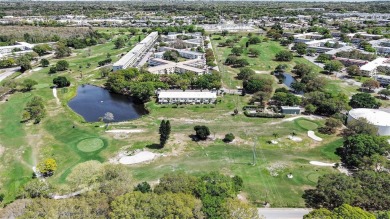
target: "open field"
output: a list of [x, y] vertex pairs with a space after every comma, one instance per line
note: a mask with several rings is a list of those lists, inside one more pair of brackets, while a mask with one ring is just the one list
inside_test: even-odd
[[[231, 175], [237, 174], [244, 179], [243, 195], [260, 206], [267, 201], [274, 207], [304, 207], [302, 196], [303, 190], [315, 186], [318, 176], [336, 171], [330, 167], [317, 167], [308, 163], [313, 160], [325, 162], [338, 162], [338, 157], [334, 155], [334, 150], [342, 144], [338, 137], [317, 134], [325, 140], [319, 144], [307, 137], [307, 130], [314, 130], [325, 122], [321, 119], [300, 118], [295, 120], [254, 118], [245, 117], [241, 111], [242, 107], [248, 102], [249, 98], [230, 94], [221, 98], [221, 103], [205, 106], [200, 105], [182, 106], [175, 108], [171, 106], [161, 106], [152, 101], [145, 105], [151, 113], [137, 120], [111, 124], [108, 129], [135, 129], [144, 131], [137, 133], [106, 133], [103, 123], [87, 123], [67, 106], [67, 102], [75, 95], [77, 86], [84, 83], [101, 85], [106, 81], [100, 77], [96, 62], [103, 60], [109, 51], [114, 62], [118, 59], [118, 55], [127, 51], [132, 47], [116, 50], [111, 40], [105, 44], [90, 47], [92, 56], [88, 56], [88, 48], [75, 51], [73, 56], [66, 58], [70, 63], [70, 70], [50, 75], [47, 68], [22, 74], [18, 81], [29, 77], [39, 83], [31, 93], [17, 93], [9, 97], [7, 102], [0, 102], [0, 149], [4, 148], [1, 158], [1, 192], [6, 193], [5, 202], [9, 202], [15, 199], [23, 185], [31, 178], [33, 166], [45, 158], [52, 157], [58, 162], [58, 169], [54, 175], [47, 180], [57, 187], [66, 188], [66, 178], [74, 166], [88, 160], [97, 160], [105, 163], [123, 150], [128, 151], [143, 149], [166, 155], [146, 164], [139, 164], [129, 167], [135, 178], [130, 183], [145, 181], [154, 182], [165, 173], [176, 171], [183, 171], [197, 174], [207, 171], [219, 171]], [[38, 125], [20, 123], [23, 108], [33, 94], [43, 97], [47, 111], [47, 117]], [[162, 119], [169, 119], [172, 126], [171, 138], [165, 148], [156, 151], [153, 146], [159, 142], [158, 127]], [[71, 79], [72, 87], [58, 89], [58, 94], [61, 104], [57, 104], [50, 87], [54, 76], [64, 75]], [[196, 125], [207, 125], [211, 131], [211, 140], [203, 142], [193, 142], [189, 136], [195, 133], [192, 128]], [[233, 143], [225, 144], [221, 140], [229, 131], [237, 137]], [[269, 59], [269, 64], [259, 64], [256, 68], [260, 70], [268, 70], [263, 66], [272, 65], [271, 70], [277, 63]], [[286, 138], [293, 133], [302, 138], [302, 142], [295, 142]], [[277, 145], [267, 144], [277, 132]], [[272, 41], [266, 43], [272, 48], [281, 49]], [[240, 110], [239, 116], [231, 116], [235, 108]], [[290, 173], [294, 175], [291, 180], [285, 176]], [[86, 68], [87, 62], [91, 63], [91, 68]], [[130, 39], [135, 43], [137, 36]], [[58, 60], [50, 60], [53, 65]], [[253, 148], [255, 148], [255, 158], [253, 158]], [[250, 165], [254, 160], [256, 165]]]
[[[246, 59], [250, 63], [249, 67], [261, 74], [268, 74], [275, 69], [276, 66], [280, 64], [285, 64], [288, 66], [287, 71], [291, 71], [294, 66], [299, 63], [304, 63], [309, 65], [313, 67], [316, 72], [320, 72], [320, 68], [307, 60], [301, 57], [296, 57], [290, 62], [278, 62], [274, 60], [276, 54], [283, 50], [289, 50], [285, 47], [281, 46], [279, 42], [268, 40], [270, 41], [260, 43], [255, 45], [251, 45], [247, 48], [254, 48], [260, 51], [260, 55], [257, 57], [248, 57], [247, 50], [248, 49], [244, 49], [244, 53], [240, 56]], [[235, 80], [235, 77], [239, 71], [239, 68], [234, 68], [227, 66], [223, 64], [230, 53], [232, 48], [228, 47], [219, 47], [218, 44], [225, 41], [230, 38], [231, 40], [235, 36], [229, 36], [225, 37], [217, 35], [213, 35], [211, 38], [213, 48], [215, 52], [215, 56], [218, 62], [218, 66], [221, 71], [222, 75], [223, 83], [226, 87], [230, 88], [234, 88], [237, 86], [242, 86], [241, 81]], [[238, 44], [244, 48], [248, 38], [244, 35], [237, 44]], [[219, 37], [222, 38], [219, 40], [214, 40]]]

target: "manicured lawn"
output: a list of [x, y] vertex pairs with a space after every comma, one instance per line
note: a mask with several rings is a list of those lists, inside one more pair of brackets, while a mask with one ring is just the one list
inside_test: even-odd
[[[260, 74], [268, 74], [276, 68], [279, 64], [283, 64], [287, 65], [287, 71], [291, 71], [294, 66], [299, 63], [304, 63], [309, 65], [313, 67], [314, 71], [318, 72], [322, 69], [307, 60], [301, 57], [294, 57], [291, 62], [279, 62], [274, 60], [276, 54], [283, 50], [288, 50], [288, 48], [281, 46], [279, 42], [270, 40], [266, 42], [262, 42], [259, 44], [251, 45], [247, 48], [254, 48], [260, 51], [260, 55], [258, 57], [254, 57], [248, 56], [248, 49], [245, 48], [245, 45], [248, 40], [247, 36], [242, 36], [240, 40], [236, 45], [240, 45], [244, 48], [244, 52], [240, 57], [246, 59], [250, 63], [249, 67], [256, 71]], [[219, 47], [218, 44], [227, 40], [225, 39], [233, 39], [234, 36], [221, 37], [220, 41], [214, 39], [221, 36], [215, 35], [211, 36], [213, 47], [220, 71], [221, 71], [224, 85], [229, 88], [234, 88], [237, 86], [242, 86], [242, 82], [235, 79], [236, 76], [239, 71], [239, 68], [232, 68], [223, 64], [230, 53], [232, 48], [228, 47]], [[261, 35], [260, 38], [264, 38]]]
[[[105, 84], [105, 79], [100, 78], [97, 62], [103, 60], [110, 53], [114, 63], [120, 54], [130, 50], [131, 46], [118, 50], [114, 49], [112, 41], [86, 49], [76, 50], [74, 56], [65, 59], [69, 61], [71, 70], [48, 75], [48, 68], [22, 75], [21, 81], [26, 78], [34, 79], [39, 83], [30, 93], [16, 93], [9, 97], [9, 101], [0, 103], [0, 146], [6, 149], [1, 158], [0, 163], [2, 190], [6, 195], [6, 203], [12, 201], [23, 186], [32, 176], [32, 167], [45, 158], [52, 157], [57, 161], [58, 169], [48, 181], [58, 188], [65, 185], [67, 176], [77, 164], [90, 160], [105, 162], [117, 155], [119, 151], [144, 149], [166, 154], [151, 163], [128, 166], [135, 178], [128, 181], [133, 184], [143, 181], [155, 182], [165, 173], [176, 171], [183, 171], [196, 174], [209, 171], [218, 171], [230, 175], [240, 175], [244, 180], [243, 194], [250, 200], [260, 205], [267, 200], [274, 207], [303, 207], [302, 192], [316, 184], [318, 176], [336, 171], [332, 168], [311, 166], [308, 161], [315, 160], [329, 162], [338, 162], [338, 157], [333, 154], [335, 148], [339, 146], [340, 140], [334, 136], [323, 136], [324, 142], [320, 144], [307, 137], [307, 130], [314, 130], [324, 124], [324, 120], [314, 120], [298, 119], [294, 121], [286, 121], [282, 119], [250, 118], [243, 115], [242, 109], [248, 102], [250, 96], [227, 95], [221, 97], [216, 105], [162, 106], [152, 101], [145, 105], [151, 113], [137, 120], [110, 124], [109, 129], [140, 129], [142, 133], [118, 134], [106, 134], [103, 123], [87, 123], [67, 106], [67, 102], [76, 95], [77, 86], [84, 83], [100, 85]], [[264, 51], [259, 58], [249, 58], [255, 70], [268, 72], [259, 77], [274, 77], [268, 74], [278, 63], [272, 60], [275, 53], [283, 49], [277, 42], [271, 41], [255, 45]], [[44, 99], [47, 115], [40, 124], [20, 123], [23, 108], [32, 95], [39, 95]], [[162, 119], [169, 119], [172, 127], [171, 137], [164, 149], [157, 150], [146, 147], [159, 142], [158, 128]], [[52, 78], [59, 75], [68, 77], [72, 83], [71, 87], [58, 89], [58, 94], [61, 104], [57, 104], [51, 89]], [[205, 125], [210, 128], [212, 140], [205, 142], [193, 142], [190, 137], [194, 132], [194, 125]], [[218, 64], [227, 71], [222, 72], [224, 83], [232, 87], [241, 83], [233, 77], [239, 70]], [[228, 133], [232, 133], [237, 137], [233, 143], [225, 144], [220, 140]], [[294, 131], [303, 141], [295, 142], [286, 137]], [[231, 52], [224, 48], [217, 48], [218, 57], [226, 56]], [[273, 133], [278, 133], [277, 146], [266, 143], [274, 138]], [[256, 153], [255, 159], [256, 165], [252, 167], [254, 144]], [[303, 60], [296, 57], [289, 65]], [[238, 109], [240, 114], [232, 116], [233, 110]], [[290, 173], [294, 174], [291, 180], [285, 176]], [[132, 37], [133, 45], [139, 37]], [[86, 68], [86, 63], [91, 63], [91, 68]], [[240, 43], [245, 43], [246, 38], [242, 38]], [[59, 60], [50, 60], [52, 64]], [[87, 55], [90, 48], [91, 56]]]

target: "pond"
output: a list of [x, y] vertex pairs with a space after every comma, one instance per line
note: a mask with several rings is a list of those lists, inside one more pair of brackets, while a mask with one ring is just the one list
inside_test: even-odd
[[84, 118], [88, 122], [96, 122], [108, 112], [112, 113], [114, 117], [114, 122], [124, 121], [133, 119], [137, 119], [143, 115], [147, 114], [147, 110], [145, 109], [143, 104], [136, 104], [131, 97], [129, 97], [122, 95], [111, 93], [107, 90], [96, 86], [88, 85], [80, 85], [77, 90], [77, 96], [72, 99], [68, 104], [69, 107]]
[[[291, 84], [297, 81], [295, 79], [291, 74], [287, 73], [283, 73], [282, 77], [283, 83], [284, 84], [291, 90], [295, 90], [292, 88], [291, 89]], [[300, 93], [296, 93], [299, 94], [303, 94], [303, 92], [298, 92]]]

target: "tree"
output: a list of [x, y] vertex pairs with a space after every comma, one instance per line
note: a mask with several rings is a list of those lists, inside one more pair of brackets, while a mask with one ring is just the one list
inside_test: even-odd
[[26, 55], [22, 55], [24, 56], [19, 57], [16, 62], [21, 68], [21, 71], [22, 73], [26, 71], [27, 70], [32, 69], [31, 62], [31, 60]]
[[110, 205], [111, 210], [110, 214], [110, 218], [114, 219], [129, 218], [170, 218], [193, 219], [200, 219], [204, 217], [200, 209], [202, 206], [201, 202], [191, 195], [179, 193], [165, 193], [161, 195], [153, 193], [142, 193], [136, 191], [115, 198]]
[[324, 66], [324, 70], [328, 71], [329, 73], [330, 74], [334, 72], [340, 71], [343, 67], [343, 65], [340, 61], [336, 60], [330, 60], [332, 61], [327, 61]]
[[47, 182], [37, 178], [30, 181], [24, 185], [24, 190], [26, 194], [26, 196], [32, 198], [45, 197], [49, 197], [51, 190], [52, 189], [50, 184]]
[[69, 67], [69, 63], [65, 60], [61, 60], [57, 62], [56, 65], [56, 70], [59, 71], [63, 71], [68, 69]]
[[57, 165], [56, 161], [52, 158], [47, 158], [38, 164], [37, 168], [41, 174], [45, 177], [52, 176], [57, 169]]
[[349, 76], [361, 76], [361, 74], [362, 74], [360, 69], [359, 66], [355, 65], [352, 65], [348, 67], [347, 66], [346, 70]]
[[42, 67], [48, 67], [50, 63], [49, 62], [47, 59], [41, 59], [40, 63]]
[[114, 45], [115, 43], [115, 48], [118, 49], [123, 48], [125, 46], [125, 42], [126, 43], [124, 38], [123, 37], [119, 37], [115, 40]]
[[372, 214], [358, 207], [354, 207], [347, 204], [344, 204], [339, 207], [334, 209], [332, 212], [327, 209], [323, 208], [312, 210], [309, 214], [305, 215], [304, 215], [303, 219], [341, 219], [345, 218], [354, 219], [376, 219], [376, 217]]
[[296, 74], [300, 77], [302, 78], [303, 77], [306, 75], [307, 75], [313, 71], [313, 68], [310, 66], [304, 63], [298, 63], [298, 64], [294, 66], [293, 71]]
[[102, 178], [103, 173], [102, 168], [103, 170], [103, 164], [102, 164], [98, 161], [94, 160], [90, 160], [82, 163], [80, 163], [73, 168], [72, 167], [72, 172], [67, 176], [67, 180], [74, 188], [74, 190], [79, 189], [89, 188], [93, 185], [97, 183], [100, 178]]
[[66, 77], [62, 76], [59, 76], [53, 79], [53, 84], [54, 84], [59, 88], [66, 87], [70, 86], [70, 82]]
[[243, 87], [245, 90], [245, 92], [252, 94], [258, 92], [258, 91], [262, 91], [272, 93], [273, 89], [272, 87], [273, 83], [273, 80], [271, 79], [265, 79], [253, 78], [253, 77], [243, 83]]
[[35, 124], [38, 124], [45, 115], [46, 113], [42, 98], [38, 96], [34, 96], [27, 102], [23, 116], [23, 120], [25, 121], [33, 119]]
[[47, 44], [39, 44], [41, 45], [37, 45], [33, 47], [33, 51], [37, 53], [40, 56], [42, 56], [46, 54], [51, 50], [52, 50], [50, 46]]
[[194, 129], [196, 133], [196, 137], [201, 140], [206, 140], [207, 138], [210, 134], [209, 128], [206, 126], [198, 126], [198, 125], [194, 127]]
[[169, 51], [165, 51], [163, 54], [163, 59], [171, 61], [173, 61], [177, 62], [180, 56], [178, 52], [179, 51], [173, 50], [168, 50]]
[[251, 56], [255, 57], [257, 57], [262, 53], [257, 49], [253, 48], [249, 48], [248, 51], [251, 55]]
[[284, 50], [285, 51], [281, 51], [276, 54], [275, 59], [278, 61], [291, 61], [293, 59], [293, 55], [290, 51]]
[[348, 128], [343, 130], [343, 136], [346, 137], [347, 137], [359, 134], [372, 135], [372, 136], [377, 135], [378, 131], [378, 129], [375, 125], [371, 124], [364, 118], [358, 118], [360, 119], [356, 119], [348, 121], [347, 127]]
[[53, 74], [57, 72], [57, 68], [55, 66], [51, 66], [53, 67], [50, 67], [49, 72], [49, 74]]
[[306, 54], [307, 50], [307, 45], [305, 43], [299, 42], [300, 43], [296, 43], [294, 46], [295, 51], [296, 50], [298, 54], [302, 56], [302, 55]]
[[101, 77], [104, 78], [108, 76], [111, 71], [111, 68], [107, 67], [102, 67], [100, 70]]
[[390, 90], [388, 89], [383, 89], [378, 92], [378, 93], [381, 97], [385, 99], [389, 99], [390, 95]]
[[300, 104], [301, 103], [301, 99], [295, 95], [290, 93], [278, 92], [276, 92], [272, 98], [275, 102], [276, 101], [279, 106], [296, 106]]
[[22, 82], [23, 90], [27, 91], [31, 91], [35, 85], [39, 84], [38, 83], [37, 81], [30, 79], [26, 79]]
[[138, 191], [144, 193], [152, 192], [152, 190], [150, 184], [144, 181], [144, 182], [138, 184], [134, 189], [134, 191]]
[[254, 74], [255, 76], [255, 71], [248, 67], [243, 67], [245, 68], [241, 68], [239, 73], [237, 75], [237, 79], [242, 80], [247, 80], [253, 76]]
[[57, 45], [55, 49], [55, 57], [57, 58], [61, 58], [70, 56], [71, 54], [72, 53], [70, 48], [66, 46], [62, 43], [57, 43]]
[[261, 39], [257, 36], [253, 36], [248, 39], [249, 44], [256, 44], [261, 43]]
[[159, 179], [159, 184], [155, 186], [154, 192], [158, 194], [169, 193], [180, 193], [196, 195], [197, 191], [198, 191], [198, 187], [201, 182], [199, 178], [196, 177], [189, 174], [186, 174], [182, 172], [176, 172], [174, 173], [170, 173], [164, 174], [164, 176]]
[[160, 147], [162, 148], [164, 147], [166, 143], [169, 138], [170, 132], [171, 132], [171, 128], [169, 120], [165, 121], [166, 120], [162, 120], [160, 124], [159, 130], [160, 138]]
[[228, 219], [261, 219], [265, 217], [260, 216], [257, 209], [250, 205], [241, 201], [234, 199], [228, 199], [222, 206], [223, 211], [226, 212], [223, 216], [223, 218]]
[[319, 129], [320, 132], [326, 134], [332, 134], [336, 133], [336, 130], [342, 126], [342, 122], [338, 119], [334, 118], [328, 118], [327, 120], [326, 118], [325, 126], [320, 128]]
[[364, 81], [362, 85], [363, 88], [368, 88], [370, 91], [376, 88], [379, 88], [380, 87], [380, 83], [377, 81], [373, 79], [369, 79], [365, 81]]
[[228, 143], [233, 141], [235, 137], [232, 133], [227, 133], [229, 134], [226, 134], [223, 140], [223, 141]]
[[332, 56], [327, 54], [321, 54], [317, 57], [316, 61], [322, 63], [326, 63], [326, 62], [331, 60], [332, 58]]
[[240, 46], [236, 46], [238, 47], [234, 47], [231, 51], [231, 52], [233, 55], [240, 56], [243, 52], [243, 48]]
[[374, 98], [374, 97], [367, 93], [358, 93], [353, 95], [349, 103], [349, 105], [353, 108], [373, 108], [375, 109], [380, 107], [381, 105], [381, 103]]
[[347, 166], [351, 168], [364, 168], [367, 162], [367, 158], [369, 159], [375, 155], [385, 156], [383, 155], [390, 150], [390, 145], [385, 138], [377, 136], [373, 136], [361, 134], [347, 137], [342, 147], [337, 148], [336, 153], [338, 155], [341, 157], [341, 161]]
[[226, 36], [228, 33], [228, 31], [227, 30], [223, 30], [222, 32], [222, 36]]

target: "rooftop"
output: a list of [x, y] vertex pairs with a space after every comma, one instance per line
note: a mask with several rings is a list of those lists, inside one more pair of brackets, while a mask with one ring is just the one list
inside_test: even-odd
[[215, 98], [217, 97], [216, 93], [208, 91], [160, 91], [158, 98]]
[[349, 111], [349, 115], [355, 119], [363, 118], [367, 119], [368, 122], [374, 125], [381, 126], [390, 126], [390, 113], [385, 112], [380, 110], [374, 109], [362, 108], [358, 108], [356, 109], [351, 109], [353, 110]]
[[376, 58], [376, 59], [360, 67], [360, 70], [365, 71], [374, 71], [377, 67], [385, 64], [385, 62], [389, 59], [387, 58], [379, 57], [381, 58]]

